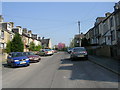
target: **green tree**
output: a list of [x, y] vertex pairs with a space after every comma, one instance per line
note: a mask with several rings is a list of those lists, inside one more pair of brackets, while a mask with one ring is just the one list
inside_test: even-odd
[[13, 42], [9, 41], [8, 40], [6, 48], [6, 52], [9, 53], [11, 52], [11, 45], [12, 43]]
[[16, 33], [11, 43], [11, 52], [23, 52], [24, 48], [24, 45], [22, 41], [21, 36], [17, 33]]
[[30, 42], [30, 45], [29, 50], [31, 51], [35, 51], [35, 46], [34, 42]]
[[35, 51], [39, 51], [42, 47], [39, 45], [37, 46], [35, 46]]

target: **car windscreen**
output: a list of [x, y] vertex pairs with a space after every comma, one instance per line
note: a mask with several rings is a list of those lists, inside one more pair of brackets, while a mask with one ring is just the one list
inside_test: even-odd
[[45, 51], [51, 51], [51, 49], [45, 49]]
[[22, 53], [12, 53], [12, 57], [17, 57], [24, 56]]
[[34, 55], [34, 53], [30, 52], [28, 52], [28, 55]]
[[30, 55], [34, 55], [34, 53], [30, 52], [24, 52], [23, 54], [26, 56]]
[[74, 48], [69, 48], [69, 50], [72, 50]]
[[77, 52], [86, 51], [85, 48], [74, 48], [74, 52]]

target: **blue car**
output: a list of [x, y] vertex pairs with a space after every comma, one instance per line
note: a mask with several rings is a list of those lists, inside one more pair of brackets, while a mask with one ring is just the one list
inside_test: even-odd
[[29, 61], [30, 62], [28, 57], [23, 55], [23, 53], [21, 52], [13, 52], [9, 53], [9, 54], [7, 58], [7, 64], [12, 67], [23, 66], [29, 66], [30, 65]]

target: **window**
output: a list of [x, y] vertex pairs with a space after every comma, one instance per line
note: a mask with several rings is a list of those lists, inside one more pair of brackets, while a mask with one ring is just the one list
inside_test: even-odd
[[2, 23], [0, 23], [0, 29], [2, 29]]
[[4, 39], [4, 31], [1, 31], [1, 38]]
[[113, 27], [114, 23], [113, 22], [113, 18], [114, 17], [110, 18], [110, 26]]
[[4, 43], [1, 43], [0, 48], [3, 49], [4, 49]]
[[108, 40], [110, 40], [110, 36], [108, 36]]
[[11, 33], [10, 38], [11, 41], [13, 37]]
[[111, 34], [112, 41], [116, 40], [115, 39], [115, 31], [112, 31]]

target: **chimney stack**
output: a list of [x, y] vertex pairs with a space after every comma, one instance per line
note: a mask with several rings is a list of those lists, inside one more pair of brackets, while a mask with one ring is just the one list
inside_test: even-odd
[[108, 12], [106, 13], [105, 14], [106, 18], [107, 17], [111, 15], [111, 14], [112, 13]]

